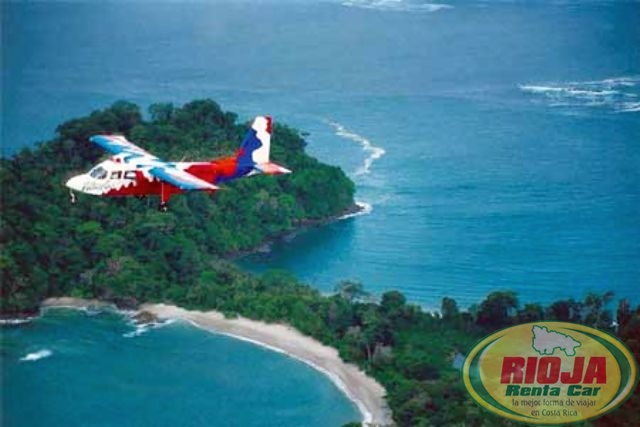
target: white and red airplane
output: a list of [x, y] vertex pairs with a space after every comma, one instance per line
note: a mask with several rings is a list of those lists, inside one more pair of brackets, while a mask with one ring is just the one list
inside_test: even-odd
[[267, 116], [257, 116], [246, 134], [235, 156], [200, 162], [166, 162], [128, 141], [124, 136], [108, 135], [92, 136], [90, 140], [103, 148], [114, 156], [92, 168], [88, 173], [72, 177], [65, 184], [69, 188], [72, 204], [77, 200], [73, 191], [102, 196], [135, 196], [160, 195], [159, 209], [165, 212], [168, 208], [168, 201], [172, 195], [192, 191], [203, 191], [212, 193], [219, 189], [217, 183], [260, 173], [271, 175], [291, 173], [288, 169], [269, 161], [272, 120]]

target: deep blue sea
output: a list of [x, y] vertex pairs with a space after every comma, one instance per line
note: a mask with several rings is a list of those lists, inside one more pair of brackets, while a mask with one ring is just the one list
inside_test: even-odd
[[[587, 292], [611, 290], [640, 304], [640, 1], [445, 1], [437, 4], [406, 0], [327, 1], [248, 1], [2, 3], [2, 152], [7, 155], [53, 135], [57, 123], [124, 98], [144, 106], [161, 101], [179, 104], [197, 98], [211, 97], [246, 120], [263, 113], [308, 132], [308, 150], [323, 161], [342, 166], [357, 184], [357, 199], [370, 207], [370, 213], [302, 233], [240, 263], [253, 271], [284, 267], [324, 291], [331, 291], [339, 279], [360, 279], [374, 295], [393, 288], [403, 291], [411, 302], [437, 308], [443, 296], [453, 296], [462, 307], [477, 303], [493, 289], [514, 289], [522, 302], [548, 302], [561, 298], [582, 298]], [[179, 335], [189, 342], [192, 331], [169, 328], [156, 332]], [[54, 363], [56, 353], [35, 363]], [[233, 383], [225, 394], [240, 393]]]

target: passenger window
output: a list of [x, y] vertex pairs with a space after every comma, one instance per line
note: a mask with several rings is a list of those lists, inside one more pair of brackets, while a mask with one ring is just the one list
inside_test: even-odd
[[113, 171], [110, 178], [113, 179], [121, 179], [122, 175], [122, 171]]

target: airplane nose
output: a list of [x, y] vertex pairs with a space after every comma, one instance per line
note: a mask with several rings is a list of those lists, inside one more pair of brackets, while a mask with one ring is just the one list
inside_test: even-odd
[[66, 186], [69, 188], [73, 190], [80, 191], [81, 193], [82, 189], [84, 180], [84, 175], [79, 175], [71, 178], [66, 182]]

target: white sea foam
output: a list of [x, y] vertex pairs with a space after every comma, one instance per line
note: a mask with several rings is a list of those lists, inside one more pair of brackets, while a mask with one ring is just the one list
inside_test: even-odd
[[626, 76], [599, 80], [560, 82], [537, 84], [523, 84], [518, 86], [521, 91], [528, 93], [552, 107], [557, 107], [570, 110], [583, 107], [607, 109], [614, 112], [635, 112], [640, 111], [637, 102], [630, 102], [640, 96], [640, 76]]
[[131, 338], [139, 336], [143, 334], [149, 330], [149, 327], [145, 324], [141, 325], [136, 325], [134, 330], [123, 334], [121, 335], [125, 338]]
[[162, 327], [167, 326], [175, 322], [175, 319], [168, 319], [166, 320], [148, 323], [134, 324], [135, 329], [132, 331], [123, 334], [122, 336], [126, 338], [131, 338], [136, 337], [142, 335], [152, 329], [157, 329]]
[[20, 361], [35, 361], [48, 357], [52, 355], [52, 351], [48, 349], [44, 349], [36, 352], [30, 353], [20, 359]]
[[399, 0], [349, 0], [341, 2], [343, 6], [382, 11], [403, 12], [423, 12], [430, 13], [439, 11], [445, 9], [450, 9], [454, 7], [448, 4], [434, 3], [421, 3], [413, 1]]
[[339, 220], [346, 219], [358, 216], [370, 214], [373, 210], [373, 206], [369, 203], [362, 201], [355, 201], [356, 205], [361, 209], [358, 212], [350, 213], [342, 216], [338, 218]]
[[626, 102], [621, 105], [619, 111], [622, 112], [640, 112], [640, 102]]
[[370, 140], [360, 135], [349, 130], [339, 123], [334, 121], [328, 120], [327, 123], [333, 127], [336, 135], [355, 142], [360, 145], [367, 156], [364, 161], [362, 166], [355, 172], [355, 175], [360, 175], [369, 174], [372, 166], [374, 162], [382, 157], [386, 152], [383, 148], [373, 145]]
[[535, 93], [561, 92], [563, 88], [550, 86], [530, 85], [519, 85], [519, 88], [524, 91]]
[[621, 92], [614, 90], [595, 90], [573, 89], [567, 89], [566, 91], [571, 95], [582, 97], [603, 97], [615, 95]]
[[633, 87], [640, 83], [640, 76], [627, 76], [625, 77], [609, 78], [601, 80], [583, 82], [583, 84], [590, 85], [602, 86], [613, 87], [620, 86]]
[[553, 96], [564, 94], [569, 96], [582, 97], [602, 97], [615, 95], [621, 93], [616, 90], [589, 90], [569, 87], [553, 86], [520, 85], [521, 89], [526, 92], [547, 94], [551, 94]]
[[12, 318], [6, 319], [0, 319], [0, 325], [17, 325], [26, 323], [30, 322], [36, 318], [37, 317], [31, 317], [27, 318], [20, 318], [10, 319]]
[[165, 320], [147, 323], [139, 323], [135, 321], [135, 316], [140, 312], [137, 310], [119, 309], [113, 304], [92, 304], [82, 305], [82, 299], [80, 304], [65, 304], [45, 306], [41, 309], [44, 311], [51, 309], [70, 309], [82, 311], [88, 315], [91, 316], [97, 315], [106, 311], [115, 313], [128, 319], [130, 325], [135, 329], [121, 335], [126, 338], [131, 338], [139, 336], [152, 329], [156, 329], [170, 324], [174, 322], [174, 320]]

